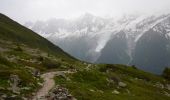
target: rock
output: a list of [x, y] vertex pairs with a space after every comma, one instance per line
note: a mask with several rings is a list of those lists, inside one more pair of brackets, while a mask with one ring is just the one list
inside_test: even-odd
[[20, 94], [20, 88], [18, 86], [21, 81], [18, 76], [19, 75], [10, 75], [10, 85], [12, 89], [13, 92], [19, 94]]
[[169, 91], [170, 89], [170, 84], [166, 84], [166, 87]]
[[91, 69], [92, 65], [93, 64], [88, 64], [85, 68], [85, 70], [89, 71]]
[[89, 89], [89, 91], [94, 92], [95, 92], [93, 89]]
[[24, 97], [22, 97], [22, 100], [30, 100], [28, 98]]
[[29, 71], [34, 77], [40, 77], [40, 71], [39, 70], [32, 67], [30, 67], [26, 66], [26, 67]]
[[13, 98], [17, 97], [17, 95], [12, 95], [11, 98]]
[[59, 67], [63, 68], [67, 68], [67, 66], [62, 65]]
[[98, 92], [103, 93], [104, 93], [102, 90], [98, 90]]
[[119, 87], [123, 87], [123, 88], [127, 86], [127, 84], [122, 82], [119, 82], [118, 85]]
[[73, 68], [68, 70], [70, 71], [68, 72], [74, 73], [78, 72], [76, 71], [78, 70]]
[[4, 87], [0, 87], [0, 90], [5, 90], [5, 88]]
[[36, 77], [40, 77], [40, 71], [36, 69], [33, 70], [33, 75]]
[[67, 79], [67, 78], [64, 72], [59, 72], [61, 73], [57, 73], [56, 76], [59, 76], [65, 79]]
[[128, 90], [130, 89], [126, 89], [127, 93], [129, 94], [132, 93]]
[[48, 100], [76, 100], [70, 93], [69, 95], [68, 89], [65, 88], [60, 86], [58, 86], [52, 90], [47, 97]]
[[120, 78], [116, 76], [113, 76], [107, 79], [108, 83], [108, 85], [111, 85], [116, 84], [116, 85], [120, 82]]
[[71, 95], [67, 95], [68, 100], [77, 100]]
[[37, 94], [33, 92], [32, 95], [33, 95]]
[[7, 96], [8, 95], [4, 94], [0, 97], [2, 98], [6, 98]]
[[25, 90], [30, 90], [32, 88], [28, 87], [23, 87], [20, 89]]
[[121, 93], [120, 92], [116, 90], [115, 89], [112, 93], [117, 95]]
[[27, 60], [23, 59], [24, 60], [31, 63], [37, 63], [39, 62], [35, 59], [31, 59]]
[[119, 77], [117, 76], [113, 76], [109, 79], [111, 80], [115, 82], [115, 83], [119, 83], [121, 81]]
[[164, 94], [169, 97], [170, 97], [170, 94], [168, 92], [164, 91]]
[[133, 79], [135, 80], [140, 80], [137, 78], [137, 77]]
[[154, 86], [158, 88], [164, 89], [165, 88], [164, 85], [159, 82], [157, 82]]
[[38, 82], [37, 84], [40, 86], [43, 86], [43, 83]]

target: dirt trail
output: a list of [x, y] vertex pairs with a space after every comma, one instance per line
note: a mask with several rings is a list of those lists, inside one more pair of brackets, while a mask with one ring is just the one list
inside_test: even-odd
[[32, 100], [46, 100], [45, 97], [46, 96], [47, 96], [49, 91], [55, 86], [55, 82], [53, 78], [55, 77], [55, 75], [62, 73], [69, 73], [69, 71], [58, 71], [54, 72], [49, 72], [41, 75], [41, 77], [44, 81], [42, 88], [39, 90], [33, 98]]

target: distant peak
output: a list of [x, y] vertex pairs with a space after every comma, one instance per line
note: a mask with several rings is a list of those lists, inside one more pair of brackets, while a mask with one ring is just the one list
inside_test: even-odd
[[85, 15], [83, 16], [93, 16], [93, 14], [87, 12], [83, 14]]
[[89, 13], [85, 13], [80, 17], [83, 18], [93, 18], [95, 16], [93, 14]]

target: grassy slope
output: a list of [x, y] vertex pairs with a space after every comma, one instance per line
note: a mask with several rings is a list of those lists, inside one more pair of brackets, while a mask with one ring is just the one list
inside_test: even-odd
[[[134, 68], [129, 66], [119, 65], [97, 65], [99, 66], [94, 65], [97, 67], [94, 67], [90, 70], [83, 70], [76, 73], [72, 75], [69, 75], [70, 80], [65, 80], [65, 79], [61, 77], [57, 77], [55, 78], [56, 82], [56, 84], [59, 84], [68, 88], [71, 93], [79, 100], [129, 100], [169, 100], [170, 98], [170, 97], [166, 96], [164, 92], [170, 93], [170, 90], [160, 88], [155, 86], [156, 83], [159, 82], [162, 84], [168, 84], [168, 81], [165, 81], [162, 77], [151, 74]], [[106, 80], [110, 78], [110, 77], [114, 78], [118, 78], [121, 82], [127, 83], [127, 87], [123, 88], [119, 87], [118, 89], [118, 85], [114, 83], [108, 84], [110, 83]], [[116, 94], [112, 93], [115, 89], [116, 90], [120, 92], [120, 94]], [[108, 70], [110, 71], [105, 71]]]
[[[38, 88], [39, 88], [38, 82], [41, 82], [41, 79], [38, 77], [34, 77], [32, 73], [34, 71], [31, 69], [37, 69], [41, 71], [42, 72], [47, 71], [51, 69], [57, 68], [60, 69], [72, 67], [72, 65], [76, 63], [77, 64], [81, 62], [77, 60], [66, 53], [58, 47], [54, 45], [50, 42], [49, 41], [30, 30], [21, 25], [2, 14], [0, 14], [0, 98], [4, 93], [8, 95], [8, 96], [12, 95], [25, 96], [27, 96]], [[17, 94], [12, 92], [10, 88], [9, 79], [10, 79], [10, 75], [18, 75], [21, 80], [20, 88], [29, 88], [27, 89], [21, 89], [21, 94]]]
[[23, 26], [22, 26], [16, 22], [12, 20], [6, 16], [2, 14], [0, 14], [0, 39], [3, 39], [13, 41], [19, 44], [25, 44], [31, 47], [32, 48], [39, 48], [39, 49], [49, 53], [53, 55], [55, 55], [64, 59], [74, 61], [75, 59], [73, 58], [58, 47], [54, 45], [50, 42], [44, 38], [40, 36], [34, 32], [28, 29]]

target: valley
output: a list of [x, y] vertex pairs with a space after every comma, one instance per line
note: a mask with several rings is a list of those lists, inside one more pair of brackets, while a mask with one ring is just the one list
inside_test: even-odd
[[61, 48], [66, 52], [78, 59], [84, 61], [99, 64], [105, 63], [110, 64], [117, 64], [136, 65], [140, 69], [153, 73], [157, 74], [161, 74], [165, 67], [170, 66], [169, 60], [170, 58], [170, 38], [169, 34], [170, 22], [170, 17], [169, 13], [157, 14], [135, 15], [137, 14], [131, 15], [126, 15], [116, 19], [114, 18], [107, 18], [99, 17], [89, 13], [85, 13], [85, 14], [77, 18], [71, 20], [67, 19], [51, 19], [44, 21], [28, 22], [24, 24], [27, 27], [36, 32], [50, 41]]
[[[0, 100], [64, 100], [114, 100], [112, 99], [121, 100], [127, 100], [125, 99], [134, 100], [156, 100], [154, 99], [163, 100], [169, 100], [170, 96], [170, 88], [169, 69], [167, 68], [161, 75], [157, 75], [152, 73], [146, 72], [138, 68], [134, 65], [130, 66], [119, 64], [95, 64], [82, 61], [75, 58], [71, 56], [57, 46], [52, 43], [43, 37], [21, 25], [8, 17], [0, 13]], [[118, 53], [122, 48], [117, 48]], [[123, 34], [122, 37], [126, 37]], [[116, 56], [116, 54], [112, 53]]]

